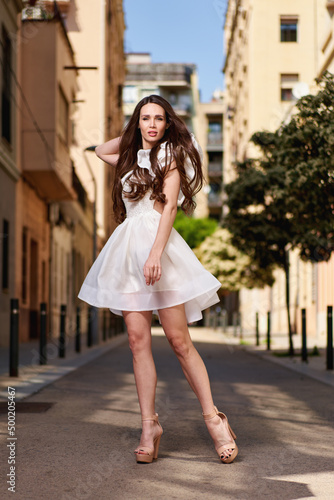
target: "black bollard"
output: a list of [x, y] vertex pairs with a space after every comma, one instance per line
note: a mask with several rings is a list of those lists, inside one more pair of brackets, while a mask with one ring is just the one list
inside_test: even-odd
[[47, 318], [47, 304], [44, 302], [40, 304], [40, 333], [39, 354], [39, 365], [43, 365], [47, 364], [46, 343]]
[[271, 324], [270, 311], [268, 311], [267, 314], [267, 350], [270, 351], [271, 347]]
[[75, 345], [75, 351], [79, 353], [81, 352], [81, 318], [80, 314], [81, 314], [80, 306], [77, 306], [76, 311], [76, 326]]
[[308, 360], [307, 345], [306, 328], [306, 309], [302, 309], [301, 311], [302, 317], [302, 360], [303, 362], [307, 362]]
[[92, 306], [89, 306], [88, 309], [88, 320], [87, 339], [87, 347], [91, 347], [92, 345], [92, 336], [93, 318], [94, 310]]
[[18, 299], [10, 299], [10, 343], [9, 376], [18, 377], [19, 347], [19, 303]]
[[260, 313], [256, 312], [256, 346], [259, 346], [260, 343], [259, 338], [259, 314]]
[[62, 304], [60, 310], [60, 326], [59, 347], [59, 357], [61, 358], [65, 358], [65, 339], [66, 333], [65, 335], [66, 323], [66, 305]]
[[107, 339], [107, 319], [106, 315], [107, 311], [105, 310], [103, 310], [103, 341], [106, 341]]
[[327, 310], [327, 360], [326, 364], [327, 370], [333, 370], [333, 307], [328, 305]]

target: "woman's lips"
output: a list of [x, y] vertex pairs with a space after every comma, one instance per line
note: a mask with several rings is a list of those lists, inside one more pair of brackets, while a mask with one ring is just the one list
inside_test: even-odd
[[157, 132], [148, 132], [148, 135], [152, 136], [150, 137], [155, 137], [157, 134]]

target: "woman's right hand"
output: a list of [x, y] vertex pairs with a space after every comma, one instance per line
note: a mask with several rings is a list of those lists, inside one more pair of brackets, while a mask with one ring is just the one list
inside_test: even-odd
[[122, 137], [118, 137], [96, 147], [95, 152], [98, 157], [107, 163], [115, 167], [119, 158], [119, 146], [121, 138]]

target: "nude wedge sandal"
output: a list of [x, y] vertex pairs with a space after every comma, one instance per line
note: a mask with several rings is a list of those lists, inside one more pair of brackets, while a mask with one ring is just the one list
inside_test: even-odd
[[[153, 449], [145, 446], [139, 448], [138, 451], [135, 451], [136, 459], [137, 463], [152, 463], [154, 459], [158, 459], [158, 452], [161, 438], [163, 430], [158, 420], [158, 413], [150, 417], [143, 417], [141, 422], [148, 421], [154, 421], [158, 423], [161, 429], [161, 433], [155, 438], [153, 443], [154, 447]], [[138, 453], [139, 451], [145, 453]]]
[[[238, 454], [238, 448], [234, 440], [237, 438], [235, 434], [229, 424], [226, 415], [218, 410], [215, 406], [214, 411], [209, 414], [204, 414], [202, 413], [204, 420], [209, 420], [213, 418], [217, 415], [221, 418], [223, 424], [228, 430], [231, 437], [231, 441], [227, 443], [216, 448], [217, 453], [220, 458], [221, 462], [227, 464], [232, 463]], [[223, 451], [230, 450], [231, 448], [232, 452], [229, 457], [223, 458]]]

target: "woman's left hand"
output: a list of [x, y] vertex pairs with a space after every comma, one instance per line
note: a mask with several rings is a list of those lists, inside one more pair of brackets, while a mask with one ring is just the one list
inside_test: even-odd
[[150, 254], [144, 266], [144, 276], [146, 281], [146, 285], [154, 285], [154, 283], [160, 280], [161, 276], [161, 261], [159, 257], [151, 255]]

